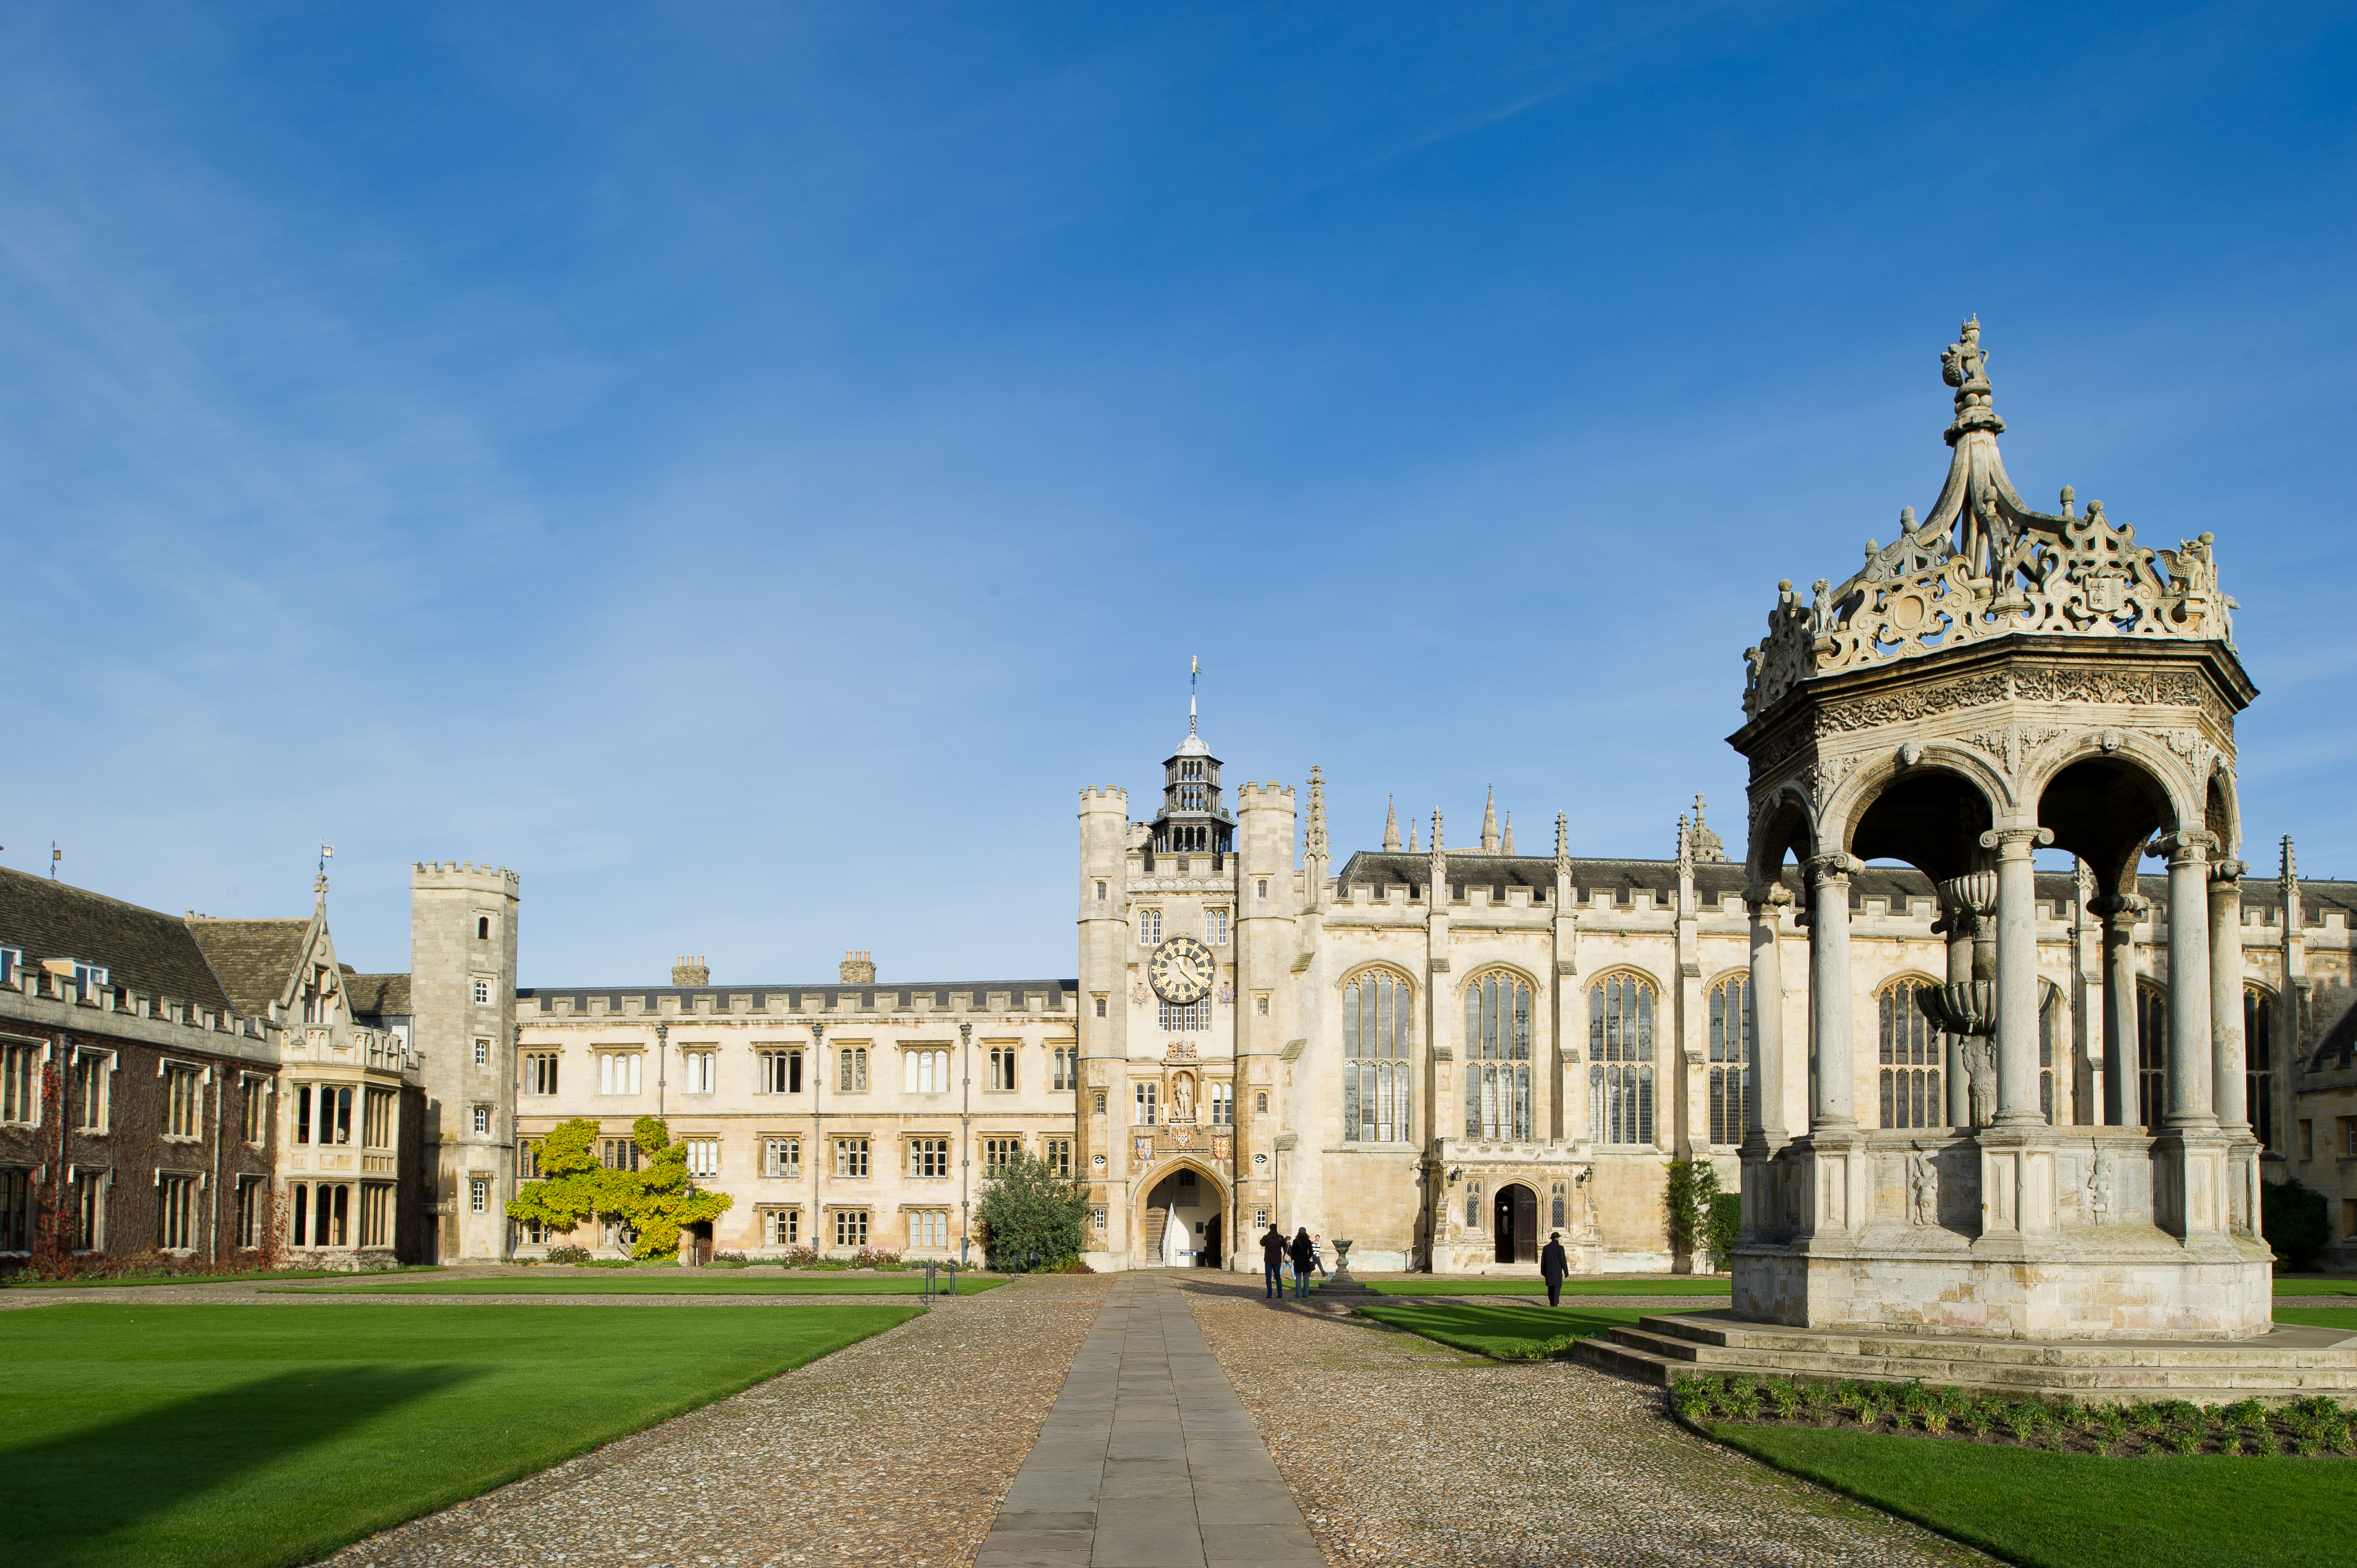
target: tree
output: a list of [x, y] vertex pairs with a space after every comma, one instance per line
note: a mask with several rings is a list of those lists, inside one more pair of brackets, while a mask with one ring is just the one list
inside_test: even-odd
[[635, 1232], [634, 1256], [644, 1259], [675, 1255], [683, 1229], [694, 1223], [712, 1220], [734, 1204], [730, 1195], [696, 1188], [685, 1169], [685, 1145], [672, 1142], [663, 1121], [643, 1116], [633, 1124], [633, 1135], [640, 1154], [640, 1169], [604, 1169], [594, 1147], [601, 1130], [595, 1119], [575, 1118], [561, 1123], [544, 1137], [538, 1153], [542, 1178], [523, 1186], [506, 1209], [511, 1217], [566, 1233], [603, 1214], [621, 1219]]
[[1087, 1190], [1082, 1184], [1063, 1178], [1045, 1161], [1019, 1150], [983, 1190], [976, 1214], [987, 1261], [994, 1269], [1056, 1262], [1077, 1256], [1081, 1249]]
[[2279, 1183], [2262, 1184], [2262, 1234], [2284, 1267], [2290, 1272], [2310, 1272], [2318, 1267], [2322, 1252], [2331, 1240], [2328, 1203], [2326, 1196], [2294, 1178]]
[[1706, 1252], [1711, 1247], [1710, 1229], [1715, 1201], [1721, 1195], [1716, 1171], [1706, 1158], [1691, 1161], [1672, 1161], [1669, 1165], [1665, 1197], [1668, 1213], [1668, 1237], [1674, 1250], [1693, 1255]]

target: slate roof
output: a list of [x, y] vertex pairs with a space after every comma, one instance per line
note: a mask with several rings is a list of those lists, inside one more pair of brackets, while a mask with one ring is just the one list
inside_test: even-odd
[[304, 953], [312, 923], [310, 919], [223, 919], [195, 918], [186, 924], [225, 986], [238, 1013], [252, 1016], [264, 1016], [272, 1004], [281, 1000]]
[[411, 977], [408, 973], [381, 974], [361, 974], [346, 969], [342, 980], [355, 1017], [376, 1018], [413, 1015]]
[[21, 949], [28, 965], [50, 959], [74, 959], [106, 966], [113, 985], [181, 999], [204, 1009], [229, 1010], [235, 1004], [183, 918], [111, 898], [58, 881], [0, 867], [0, 943]]

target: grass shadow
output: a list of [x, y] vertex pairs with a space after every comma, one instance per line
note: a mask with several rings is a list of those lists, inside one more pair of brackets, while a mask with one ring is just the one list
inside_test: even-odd
[[[8, 1521], [7, 1556], [20, 1564], [121, 1562], [120, 1537], [145, 1530], [152, 1520], [267, 1468], [280, 1466], [417, 1401], [447, 1391], [481, 1374], [464, 1367], [357, 1365], [310, 1368], [199, 1393], [37, 1440], [0, 1447], [0, 1516]], [[202, 1541], [177, 1545], [168, 1559], [178, 1563], [217, 1561]]]

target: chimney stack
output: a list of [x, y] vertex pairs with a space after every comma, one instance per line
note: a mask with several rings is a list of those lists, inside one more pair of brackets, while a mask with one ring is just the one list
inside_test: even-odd
[[876, 968], [872, 959], [872, 952], [865, 950], [849, 950], [839, 967], [839, 980], [845, 984], [869, 984], [875, 983]]
[[703, 955], [683, 956], [678, 959], [672, 971], [672, 983], [674, 987], [703, 986], [710, 984], [710, 972]]

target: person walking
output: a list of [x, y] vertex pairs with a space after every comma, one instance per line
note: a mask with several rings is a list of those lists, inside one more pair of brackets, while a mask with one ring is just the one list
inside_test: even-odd
[[1265, 1264], [1265, 1299], [1282, 1299], [1284, 1286], [1283, 1273], [1286, 1256], [1286, 1241], [1281, 1230], [1273, 1222], [1262, 1239]]
[[1559, 1306], [1564, 1280], [1567, 1273], [1567, 1260], [1566, 1251], [1560, 1243], [1560, 1231], [1551, 1231], [1549, 1242], [1542, 1251], [1540, 1262], [1551, 1308]]
[[1289, 1252], [1294, 1270], [1297, 1300], [1306, 1298], [1308, 1276], [1315, 1254], [1315, 1250], [1306, 1227], [1298, 1230], [1289, 1247]]
[[1311, 1267], [1321, 1278], [1331, 1278], [1323, 1263], [1322, 1255], [1324, 1243], [1322, 1236], [1313, 1235], [1311, 1239]]

